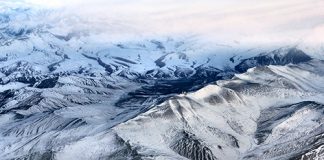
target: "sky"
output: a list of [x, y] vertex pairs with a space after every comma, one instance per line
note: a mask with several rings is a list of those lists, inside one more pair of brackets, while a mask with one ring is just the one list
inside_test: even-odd
[[57, 20], [62, 19], [58, 23], [65, 23], [64, 19], [71, 19], [71, 17], [78, 17], [69, 27], [73, 24], [74, 28], [85, 28], [92, 31], [103, 32], [113, 35], [128, 36], [132, 35], [137, 36], [168, 35], [187, 34], [197, 35], [218, 41], [230, 41], [250, 43], [282, 43], [286, 42], [295, 43], [306, 40], [312, 43], [323, 42], [324, 28], [324, 0], [318, 0], [225, 0], [130, 0], [27, 0], [13, 0], [18, 2], [22, 2], [38, 8], [54, 10], [56, 14], [50, 18]]

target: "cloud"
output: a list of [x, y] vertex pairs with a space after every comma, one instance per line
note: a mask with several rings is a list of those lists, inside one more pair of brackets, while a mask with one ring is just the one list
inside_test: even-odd
[[[195, 34], [219, 41], [244, 41], [250, 43], [277, 43], [297, 41], [303, 37], [314, 32], [314, 29], [318, 30], [319, 26], [324, 25], [324, 1], [320, 0], [266, 0], [262, 1], [256, 0], [230, 0], [226, 1], [218, 0], [203, 0], [199, 1], [191, 0], [135, 0], [53, 0], [49, 1], [41, 0], [25, 0], [26, 3], [43, 8], [56, 10], [56, 15], [62, 19], [71, 19], [66, 17], [81, 17], [81, 20], [72, 24], [77, 28], [81, 27], [99, 32], [105, 32], [111, 35], [139, 35], [143, 36], [150, 35], [166, 35], [187, 34], [185, 33]], [[322, 42], [322, 39], [317, 40]]]

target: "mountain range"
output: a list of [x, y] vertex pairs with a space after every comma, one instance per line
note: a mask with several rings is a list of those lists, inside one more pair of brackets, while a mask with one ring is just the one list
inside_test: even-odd
[[194, 160], [239, 159], [321, 159], [324, 155], [324, 121], [323, 117], [324, 91], [324, 61], [315, 53], [299, 45], [268, 47], [242, 48], [234, 46], [208, 43], [211, 49], [206, 49], [204, 44], [196, 36], [169, 37], [160, 37], [117, 42], [93, 42], [91, 33], [80, 31], [60, 35], [52, 31], [50, 24], [22, 25], [19, 20], [29, 20], [34, 11], [26, 9], [8, 9], [0, 15], [0, 159], [48, 160], [83, 159], [190, 159]]

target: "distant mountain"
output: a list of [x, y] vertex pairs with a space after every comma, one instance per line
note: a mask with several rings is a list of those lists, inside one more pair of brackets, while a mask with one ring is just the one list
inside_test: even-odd
[[258, 56], [245, 59], [236, 66], [235, 65], [235, 70], [241, 73], [245, 72], [250, 68], [259, 66], [270, 65], [279, 65], [294, 64], [298, 64], [298, 63], [310, 61], [312, 58], [301, 50], [294, 48], [281, 48], [267, 53], [263, 53]]

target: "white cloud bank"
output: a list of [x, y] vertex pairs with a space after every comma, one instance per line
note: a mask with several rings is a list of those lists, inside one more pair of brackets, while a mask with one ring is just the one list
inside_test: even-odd
[[156, 35], [193, 34], [202, 36], [219, 41], [233, 41], [253, 43], [277, 43], [292, 42], [297, 43], [305, 39], [313, 43], [323, 42], [324, 36], [317, 35], [323, 33], [324, 25], [324, 1], [322, 0], [250, 0], [229, 0], [227, 1], [219, 0], [147, 0], [47, 0], [24, 0], [24, 2], [42, 8], [49, 8], [57, 11], [57, 16], [64, 20], [63, 16], [70, 17], [83, 17], [76, 23], [74, 22], [68, 25], [77, 28], [84, 27], [90, 30], [95, 30], [101, 32], [106, 32], [112, 35], [130, 36], [131, 35], [139, 36]]

